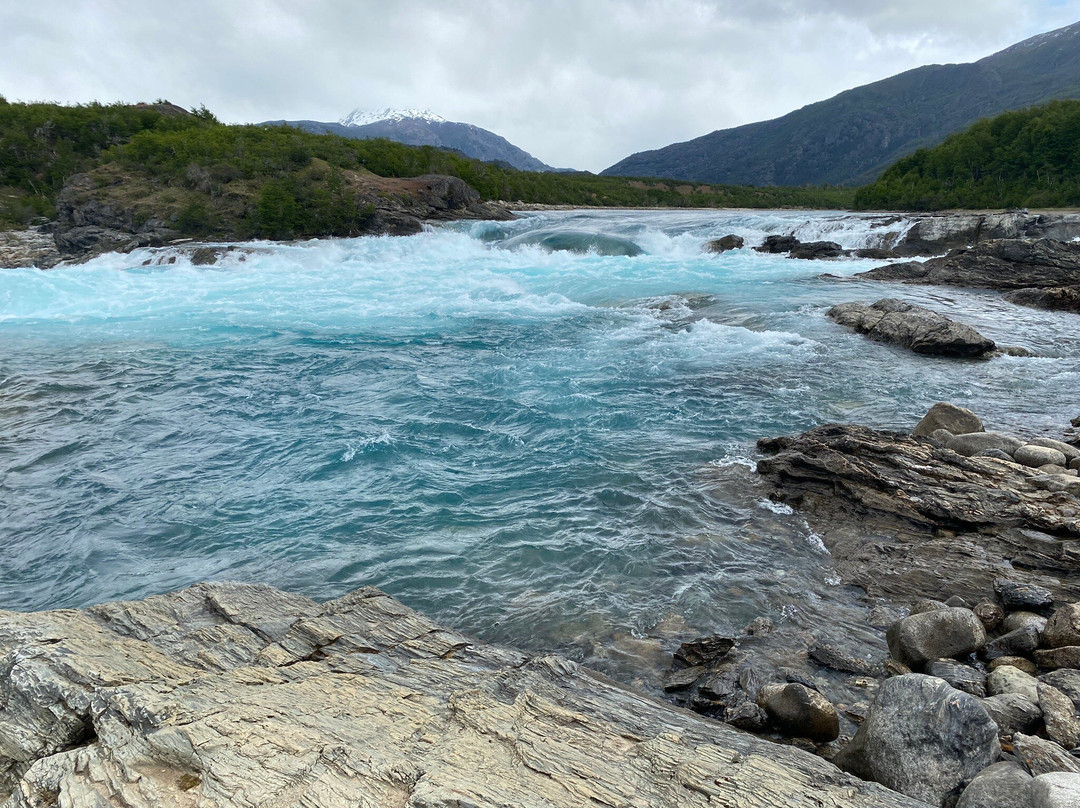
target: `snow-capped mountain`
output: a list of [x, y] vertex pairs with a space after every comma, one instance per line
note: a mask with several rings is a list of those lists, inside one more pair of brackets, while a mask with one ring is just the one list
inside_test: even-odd
[[415, 119], [439, 123], [446, 122], [446, 119], [426, 109], [400, 109], [388, 108], [381, 110], [367, 110], [359, 108], [340, 119], [339, 123], [343, 126], [363, 126], [383, 121], [391, 121], [396, 122], [406, 119]]
[[495, 133], [467, 123], [449, 121], [428, 110], [387, 108], [376, 112], [359, 108], [335, 123], [312, 121], [270, 121], [266, 124], [287, 124], [313, 133], [331, 133], [357, 139], [384, 138], [410, 145], [427, 145], [459, 152], [468, 157], [484, 161], [503, 163], [521, 170], [534, 171], [550, 171], [554, 169]]

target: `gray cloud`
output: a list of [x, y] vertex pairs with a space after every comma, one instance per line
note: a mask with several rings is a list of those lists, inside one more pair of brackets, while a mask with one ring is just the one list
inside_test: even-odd
[[0, 91], [10, 99], [71, 101], [169, 99], [188, 107], [204, 103], [228, 122], [302, 117], [332, 121], [356, 107], [425, 106], [450, 119], [468, 121], [497, 132], [549, 163], [598, 170], [631, 153], [698, 136], [712, 130], [773, 117], [852, 87], [927, 63], [971, 61], [1031, 35], [1080, 20], [1080, 0], [955, 0], [909, 0], [905, 2], [732, 0], [468, 0], [310, 0], [306, 2], [227, 0], [99, 0], [26, 4], [5, 0], [0, 7], [5, 46], [0, 57]]

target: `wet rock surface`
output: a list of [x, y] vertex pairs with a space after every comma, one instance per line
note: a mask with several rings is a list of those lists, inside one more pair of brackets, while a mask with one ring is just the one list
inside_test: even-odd
[[174, 806], [178, 808], [393, 805], [438, 808], [456, 806], [703, 805], [917, 808], [914, 800], [843, 774], [828, 762], [799, 750], [777, 746], [640, 695], [558, 656], [530, 658], [510, 648], [486, 645], [433, 623], [376, 590], [364, 589], [323, 604], [261, 586], [214, 583], [136, 602], [105, 604], [82, 612], [0, 613], [0, 800], [6, 808], [70, 806]]
[[1018, 586], [1039, 586], [1061, 602], [1080, 599], [1073, 547], [1080, 536], [1080, 504], [1069, 476], [1055, 491], [1039, 470], [992, 458], [966, 457], [929, 438], [859, 426], [835, 425], [820, 426], [800, 435], [760, 440], [757, 448], [766, 455], [756, 468], [776, 499], [805, 511], [828, 547], [844, 580], [864, 588], [872, 596], [910, 599], [958, 595], [976, 603], [992, 590], [996, 579], [1008, 578]]
[[1080, 243], [1057, 241], [1050, 239], [1003, 238], [979, 243], [972, 247], [953, 250], [943, 257], [880, 267], [854, 276], [860, 279], [994, 289], [1010, 293], [1010, 300], [1018, 304], [1080, 312]]
[[858, 303], [847, 303], [834, 306], [827, 311], [827, 316], [841, 325], [852, 328], [857, 332], [877, 341], [900, 346], [922, 354], [966, 358], [983, 357], [995, 350], [996, 344], [971, 327], [953, 320], [939, 313], [892, 298], [886, 298], [869, 305]]

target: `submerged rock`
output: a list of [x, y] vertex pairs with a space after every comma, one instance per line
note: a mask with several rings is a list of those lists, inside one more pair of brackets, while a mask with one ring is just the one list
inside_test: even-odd
[[894, 299], [882, 299], [869, 306], [859, 303], [840, 304], [829, 309], [826, 315], [841, 325], [850, 327], [874, 340], [901, 346], [921, 354], [957, 357], [981, 357], [993, 351], [997, 345], [968, 326], [925, 308]]
[[940, 805], [950, 795], [957, 794], [964, 783], [995, 761], [1000, 752], [997, 726], [976, 697], [956, 690], [939, 678], [917, 674], [889, 678], [883, 682], [865, 720], [850, 743], [834, 757], [834, 762], [843, 769], [934, 805]]
[[848, 808], [919, 808], [912, 800], [843, 774], [824, 759], [765, 741], [642, 695], [557, 656], [531, 658], [511, 648], [486, 645], [430, 621], [375, 589], [363, 589], [323, 604], [261, 586], [213, 583], [142, 601], [106, 604], [89, 610], [26, 614], [0, 611], [0, 802], [14, 792], [7, 808], [90, 806], [231, 808], [301, 804], [322, 808], [355, 806], [632, 805], [677, 806], [709, 802], [760, 808], [815, 808], [825, 802]]

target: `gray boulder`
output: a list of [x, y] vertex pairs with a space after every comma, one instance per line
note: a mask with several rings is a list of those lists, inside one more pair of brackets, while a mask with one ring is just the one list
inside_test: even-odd
[[1037, 730], [1041, 724], [1042, 716], [1039, 707], [1026, 697], [1017, 693], [1004, 693], [983, 699], [982, 704], [997, 725], [1001, 736], [1012, 736], [1018, 732], [1031, 734]]
[[1025, 611], [1016, 611], [1009, 614], [1004, 620], [1002, 624], [1002, 629], [1006, 632], [1011, 632], [1021, 628], [1032, 627], [1039, 635], [1043, 631], [1047, 622], [1047, 618], [1033, 612]]
[[1030, 787], [1033, 778], [1017, 764], [1008, 762], [1001, 762], [988, 767], [978, 774], [966, 788], [955, 808], [1030, 808]]
[[1037, 669], [1033, 662], [1025, 657], [1007, 656], [1001, 656], [990, 661], [989, 668], [992, 671], [1000, 667], [1013, 667], [1033, 676], [1037, 674]]
[[1080, 459], [1080, 448], [1062, 441], [1046, 438], [1039, 437], [1027, 441], [1028, 445], [1050, 448], [1061, 452], [1070, 462], [1074, 460]]
[[1046, 608], [1053, 604], [1053, 595], [1048, 589], [1035, 585], [1003, 578], [994, 579], [993, 586], [1005, 609], [1009, 611]]
[[986, 634], [982, 623], [972, 610], [950, 607], [907, 617], [895, 623], [888, 629], [886, 637], [891, 655], [900, 662], [914, 669], [936, 659], [964, 656], [982, 648], [986, 642]]
[[850, 743], [834, 757], [834, 763], [845, 770], [934, 805], [940, 805], [948, 797], [958, 792], [961, 785], [995, 761], [999, 754], [998, 727], [977, 698], [956, 690], [937, 677], [911, 674], [892, 678], [883, 682], [865, 720]]
[[901, 346], [922, 354], [953, 357], [982, 357], [997, 348], [994, 342], [984, 337], [972, 328], [931, 310], [895, 299], [883, 299], [869, 306], [858, 303], [836, 305], [827, 312], [828, 317], [874, 340]]
[[968, 409], [944, 402], [935, 403], [912, 431], [915, 436], [927, 436], [932, 434], [935, 430], [942, 429], [948, 430], [953, 436], [985, 431], [981, 420], [975, 413]]
[[1058, 648], [1037, 650], [1034, 654], [1034, 661], [1040, 668], [1050, 671], [1062, 668], [1073, 669], [1080, 669], [1080, 646], [1063, 646]]
[[1043, 446], [1027, 444], [1017, 449], [1013, 454], [1015, 461], [1023, 465], [1034, 468], [1039, 468], [1046, 465], [1052, 465], [1062, 467], [1066, 467], [1068, 461], [1063, 453], [1055, 449]]
[[955, 436], [946, 443], [946, 448], [965, 456], [973, 456], [986, 451], [1000, 451], [1006, 455], [1006, 459], [1012, 459], [1012, 452], [1022, 444], [1019, 440], [1009, 436], [994, 432], [976, 432]]
[[1060, 772], [1041, 775], [1033, 779], [1030, 786], [1030, 808], [1077, 808], [1080, 804], [1080, 774]]
[[1013, 737], [1014, 754], [1028, 772], [1034, 777], [1053, 772], [1065, 772], [1080, 773], [1080, 762], [1056, 742], [1017, 732]]
[[791, 737], [800, 737], [825, 742], [835, 740], [839, 734], [839, 720], [835, 707], [819, 693], [801, 684], [791, 683], [787, 684], [768, 684], [761, 687], [757, 697], [758, 705], [763, 708], [781, 732]]
[[1039, 704], [1043, 717], [1048, 737], [1070, 750], [1080, 746], [1080, 722], [1076, 718], [1074, 706], [1070, 698], [1064, 693], [1048, 684], [1039, 682], [1038, 687]]
[[1051, 685], [1066, 694], [1073, 701], [1075, 708], [1080, 709], [1080, 670], [1063, 668], [1039, 676], [1039, 681]]
[[1021, 695], [1036, 705], [1039, 703], [1038, 688], [1039, 683], [1036, 678], [1013, 667], [1005, 666], [991, 671], [986, 680], [986, 690], [992, 696], [1009, 693]]
[[944, 679], [953, 687], [981, 698], [986, 696], [986, 675], [972, 666], [959, 663], [954, 660], [945, 659], [932, 662], [926, 667], [926, 674]]
[[1009, 632], [987, 643], [983, 654], [988, 660], [1003, 656], [1024, 656], [1030, 654], [1038, 647], [1039, 639], [1039, 633], [1034, 625], [1024, 625]]
[[1080, 645], [1080, 603], [1073, 603], [1060, 607], [1047, 621], [1042, 632], [1042, 638], [1043, 644], [1051, 648]]

